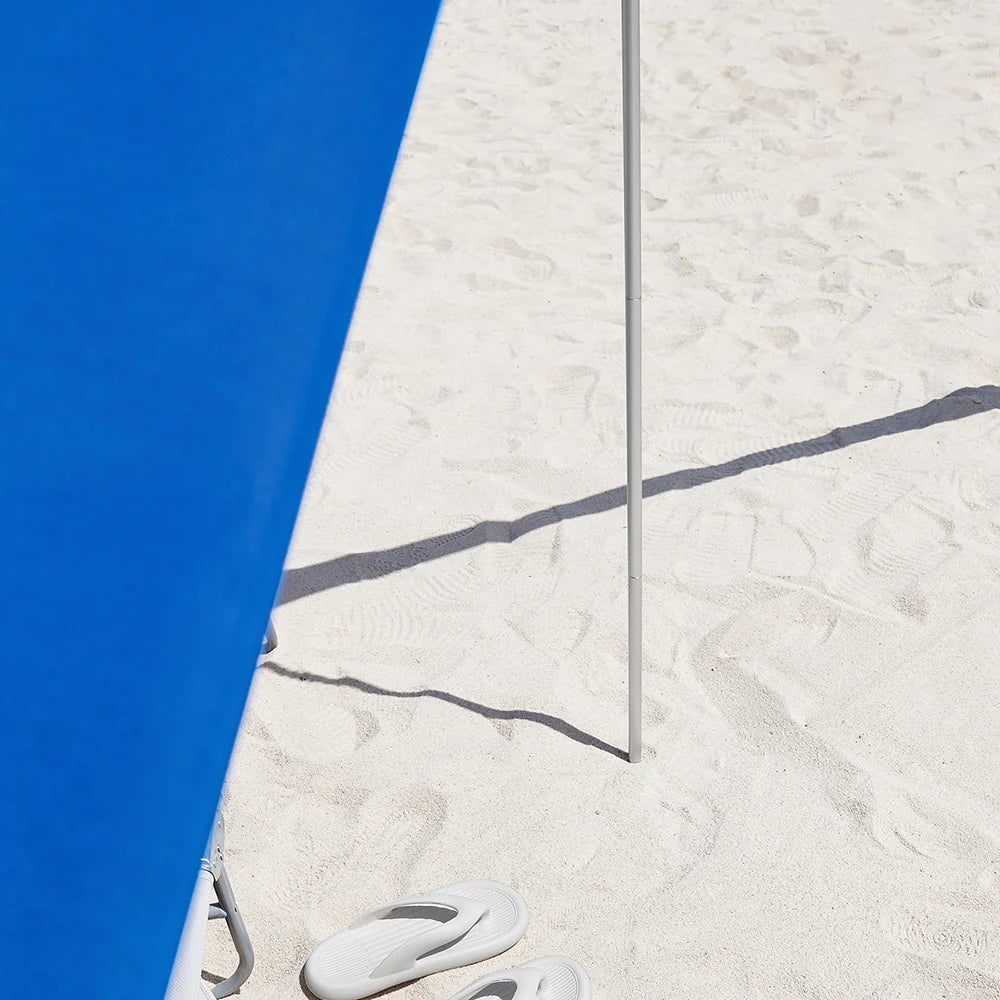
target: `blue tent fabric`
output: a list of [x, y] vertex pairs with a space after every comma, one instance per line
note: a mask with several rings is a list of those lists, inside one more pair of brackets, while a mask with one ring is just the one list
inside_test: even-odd
[[0, 995], [19, 998], [63, 982], [77, 998], [162, 998], [200, 856], [229, 757], [337, 364], [437, 11], [437, 0], [342, 4], [314, 0], [154, 4], [41, 0], [5, 9], [0, 77], [0, 315], [3, 379], [0, 385], [0, 637], [5, 661], [0, 706], [0, 878]]

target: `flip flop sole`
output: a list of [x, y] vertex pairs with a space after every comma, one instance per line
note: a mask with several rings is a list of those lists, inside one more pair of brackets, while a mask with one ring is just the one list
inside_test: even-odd
[[[325, 940], [313, 950], [304, 968], [305, 984], [321, 1000], [361, 1000], [378, 992], [430, 974], [467, 965], [501, 954], [520, 940], [527, 928], [528, 910], [523, 898], [511, 888], [489, 881], [467, 881], [407, 897], [371, 913], [355, 925]], [[440, 919], [450, 901], [465, 901], [486, 911], [467, 931], [455, 940], [447, 941], [447, 922]], [[413, 945], [416, 939], [426, 939], [432, 944], [405, 967], [382, 975], [378, 970], [392, 965], [393, 956]], [[434, 946], [435, 938], [442, 938], [444, 942]]]

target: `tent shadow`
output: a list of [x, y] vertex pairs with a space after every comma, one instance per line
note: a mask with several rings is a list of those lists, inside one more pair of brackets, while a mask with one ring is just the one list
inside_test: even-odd
[[[621, 486], [506, 521], [495, 520], [483, 521], [470, 528], [434, 536], [392, 548], [344, 555], [313, 565], [286, 570], [277, 603], [284, 604], [340, 586], [378, 578], [485, 544], [511, 543], [529, 533], [561, 521], [605, 512], [625, 505], [625, 486]], [[755, 469], [832, 452], [861, 443], [983, 413], [1000, 408], [1000, 387], [993, 385], [962, 388], [920, 406], [866, 422], [835, 429], [823, 435], [749, 454], [715, 465], [680, 470], [644, 480], [643, 495], [645, 499], [676, 490], [694, 488]]]
[[265, 670], [282, 677], [337, 687], [350, 688], [369, 695], [402, 699], [430, 698], [445, 702], [493, 721], [517, 721], [528, 722], [543, 726], [582, 745], [602, 751], [622, 760], [629, 759], [626, 752], [558, 717], [546, 713], [517, 709], [501, 709], [489, 706], [438, 689], [423, 689], [412, 691], [404, 691], [385, 688], [352, 676], [345, 676], [333, 678], [304, 671], [291, 670], [269, 659], [260, 664], [258, 669]]

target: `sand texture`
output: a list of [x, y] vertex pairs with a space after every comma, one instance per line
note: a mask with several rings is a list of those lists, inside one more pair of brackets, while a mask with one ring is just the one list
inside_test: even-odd
[[[302, 998], [299, 972], [312, 947], [372, 906], [406, 892], [473, 878], [499, 879], [523, 893], [533, 914], [525, 941], [485, 965], [435, 976], [394, 993], [394, 1000], [444, 1000], [488, 969], [563, 953], [590, 970], [596, 1000], [933, 1000], [1000, 995], [1000, 0], [759, 0], [643, 5], [643, 98], [646, 679], [644, 763], [625, 764], [625, 572], [620, 7], [591, 0], [446, 0], [426, 66], [300, 515], [275, 620], [280, 645], [258, 668], [228, 786], [229, 869], [258, 953], [247, 1000]], [[213, 923], [206, 971], [230, 972], [222, 927]]]

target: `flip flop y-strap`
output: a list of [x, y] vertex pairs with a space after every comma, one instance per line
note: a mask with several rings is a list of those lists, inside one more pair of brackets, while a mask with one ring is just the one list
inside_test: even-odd
[[351, 925], [351, 930], [386, 918], [427, 917], [429, 911], [435, 911], [434, 920], [440, 915], [445, 917], [434, 926], [408, 939], [390, 953], [371, 973], [371, 978], [378, 979], [393, 976], [414, 969], [418, 960], [431, 953], [444, 950], [464, 937], [488, 912], [488, 907], [481, 902], [467, 897], [438, 894], [432, 897], [406, 897], [365, 914]]
[[515, 991], [510, 1000], [535, 1000], [538, 994], [546, 974], [544, 969], [530, 966], [523, 966], [498, 974], [493, 983], [512, 982], [515, 986]]
[[496, 972], [480, 978], [451, 1000], [477, 1000], [496, 997], [499, 988], [511, 983], [515, 989], [509, 1000], [536, 1000], [546, 978], [546, 969], [536, 966], [527, 965]]

